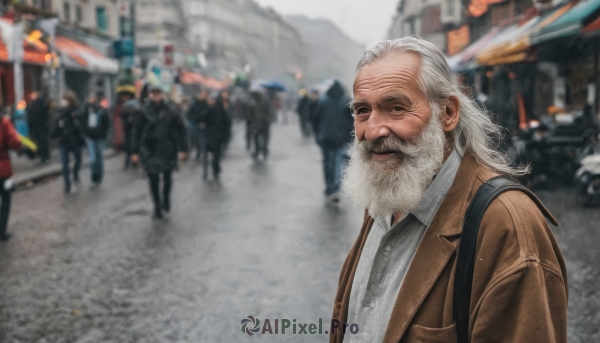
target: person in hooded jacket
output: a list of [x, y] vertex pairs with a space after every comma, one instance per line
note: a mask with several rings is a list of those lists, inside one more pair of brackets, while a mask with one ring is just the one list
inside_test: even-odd
[[342, 85], [336, 79], [326, 93], [326, 94], [319, 104], [314, 120], [314, 124], [317, 143], [321, 148], [323, 156], [323, 162], [326, 187], [325, 193], [331, 203], [335, 205], [339, 204], [339, 194], [343, 170], [347, 157], [348, 146], [352, 141], [352, 133], [354, 129], [354, 119], [349, 104], [351, 100], [346, 94]]
[[59, 109], [57, 118], [54, 122], [51, 137], [58, 140], [62, 166], [62, 171], [65, 183], [65, 193], [72, 193], [69, 166], [69, 155], [73, 155], [75, 162], [73, 169], [73, 178], [76, 188], [80, 188], [79, 172], [82, 161], [82, 148], [85, 144], [82, 124], [81, 119], [79, 103], [74, 93], [70, 91], [66, 91], [62, 97], [61, 108]]
[[100, 185], [103, 179], [104, 172], [103, 157], [107, 135], [110, 127], [110, 119], [107, 110], [100, 105], [100, 101], [105, 97], [103, 92], [91, 93], [87, 101], [83, 107], [82, 118], [83, 131], [85, 136], [88, 150], [92, 187], [96, 187]]
[[[169, 212], [171, 207], [170, 194], [172, 179], [172, 172], [177, 165], [178, 152], [181, 160], [187, 160], [188, 142], [187, 131], [183, 120], [175, 106], [164, 99], [162, 89], [158, 86], [151, 86], [149, 100], [144, 106], [143, 114], [138, 117], [133, 129], [132, 146], [132, 162], [137, 164], [141, 156], [142, 164], [148, 176], [151, 193], [155, 208], [154, 213], [154, 219], [161, 219], [163, 211]], [[163, 185], [162, 200], [159, 188], [159, 180], [162, 173]]]

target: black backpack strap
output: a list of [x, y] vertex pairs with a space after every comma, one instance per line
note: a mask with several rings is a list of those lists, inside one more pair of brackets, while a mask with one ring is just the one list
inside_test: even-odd
[[502, 193], [509, 190], [518, 190], [527, 194], [536, 204], [551, 223], [557, 226], [558, 222], [543, 205], [539, 199], [529, 190], [515, 181], [504, 176], [498, 176], [488, 180], [479, 187], [470, 204], [466, 212], [457, 258], [457, 264], [454, 283], [453, 308], [453, 317], [455, 321], [458, 343], [469, 343], [469, 313], [474, 267], [476, 245], [480, 223], [488, 207], [493, 200]]

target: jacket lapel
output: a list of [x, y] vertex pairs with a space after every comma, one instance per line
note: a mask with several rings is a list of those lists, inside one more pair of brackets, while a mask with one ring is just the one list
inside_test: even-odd
[[409, 324], [457, 248], [458, 240], [449, 241], [448, 237], [460, 235], [462, 228], [463, 217], [472, 194], [477, 172], [477, 163], [474, 157], [465, 155], [457, 173], [453, 184], [437, 212], [431, 224], [428, 228], [417, 250], [405, 277], [394, 306], [384, 338], [383, 343], [397, 343], [402, 337], [407, 329]]

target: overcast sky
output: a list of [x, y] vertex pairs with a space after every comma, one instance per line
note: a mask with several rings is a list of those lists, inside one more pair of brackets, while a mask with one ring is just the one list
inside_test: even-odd
[[318, 18], [329, 19], [339, 26], [342, 30], [355, 40], [369, 48], [387, 37], [387, 32], [390, 26], [398, 0], [280, 0], [256, 0], [260, 5], [272, 7], [281, 14], [285, 15], [294, 14], [303, 14], [311, 18]]

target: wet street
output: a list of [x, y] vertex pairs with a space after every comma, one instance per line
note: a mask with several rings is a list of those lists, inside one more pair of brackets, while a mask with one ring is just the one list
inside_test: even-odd
[[[57, 178], [14, 194], [9, 230], [14, 236], [10, 242], [0, 245], [0, 342], [87, 342], [248, 342], [257, 340], [241, 332], [240, 321], [250, 315], [262, 319], [296, 319], [298, 323], [318, 323], [319, 318], [329, 321], [339, 271], [346, 255], [358, 232], [362, 219], [362, 210], [344, 202], [339, 210], [325, 207], [319, 149], [310, 139], [302, 139], [294, 121], [286, 125], [275, 124], [272, 128], [271, 155], [267, 162], [254, 162], [245, 151], [242, 126], [235, 126], [233, 142], [225, 159], [220, 183], [202, 182], [200, 165], [194, 161], [186, 162], [175, 175], [172, 213], [163, 221], [152, 221], [147, 181], [140, 170], [123, 172], [121, 155], [108, 160], [105, 183], [100, 189], [90, 190], [88, 168], [82, 171], [85, 189], [69, 197], [62, 194], [63, 181]], [[538, 192], [562, 225], [554, 230], [567, 263], [570, 291], [569, 314], [569, 342], [600, 342], [600, 246], [600, 208], [585, 208], [577, 203], [571, 189]], [[258, 335], [264, 342], [327, 342], [327, 335], [280, 335]]]

